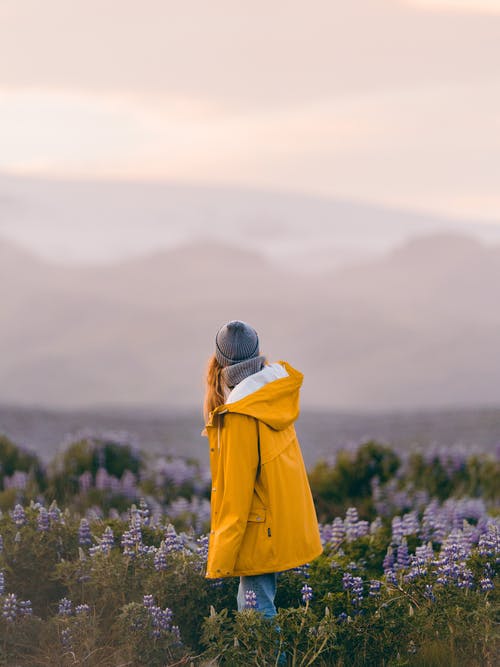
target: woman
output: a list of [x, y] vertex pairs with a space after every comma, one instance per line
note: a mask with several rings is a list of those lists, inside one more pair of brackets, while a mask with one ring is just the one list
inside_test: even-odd
[[274, 602], [278, 573], [307, 563], [321, 554], [322, 548], [315, 509], [304, 463], [294, 426], [299, 413], [299, 392], [304, 376], [285, 361], [268, 364], [260, 352], [257, 332], [245, 322], [234, 320], [221, 327], [215, 336], [215, 350], [207, 369], [207, 387], [204, 407], [206, 428], [202, 433], [208, 436], [212, 479], [211, 502], [211, 521], [206, 578], [240, 576], [237, 600], [239, 610], [244, 608], [255, 592], [257, 609], [267, 617], [273, 617], [276, 613]]

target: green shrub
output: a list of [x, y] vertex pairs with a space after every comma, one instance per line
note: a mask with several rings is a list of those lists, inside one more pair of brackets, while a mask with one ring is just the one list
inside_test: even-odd
[[354, 453], [342, 450], [338, 452], [334, 466], [330, 465], [323, 460], [318, 462], [309, 474], [310, 485], [317, 508], [319, 521], [323, 522], [330, 521], [336, 516], [343, 515], [348, 507], [356, 506], [361, 517], [367, 519], [374, 519], [375, 511], [371, 497], [372, 493], [371, 482], [376, 477], [382, 484], [394, 476], [400, 465], [400, 459], [390, 447], [371, 441], [359, 447]]

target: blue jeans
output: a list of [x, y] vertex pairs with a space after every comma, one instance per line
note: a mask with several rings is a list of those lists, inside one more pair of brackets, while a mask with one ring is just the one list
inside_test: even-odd
[[245, 593], [250, 590], [254, 591], [257, 603], [256, 609], [266, 617], [271, 618], [277, 614], [274, 601], [277, 585], [277, 572], [256, 575], [241, 576], [237, 595], [238, 611], [243, 610], [246, 606], [246, 602]]

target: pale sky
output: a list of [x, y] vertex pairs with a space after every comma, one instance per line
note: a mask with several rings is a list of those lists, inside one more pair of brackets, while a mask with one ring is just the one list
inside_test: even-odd
[[250, 2], [185, 0], [181, 3], [165, 0], [0, 0], [0, 171], [71, 177], [150, 179], [187, 182], [234, 184], [322, 194], [500, 222], [500, 0], [254, 0]]

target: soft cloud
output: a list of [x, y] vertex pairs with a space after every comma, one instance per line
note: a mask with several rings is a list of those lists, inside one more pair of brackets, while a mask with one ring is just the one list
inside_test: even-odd
[[500, 13], [500, 0], [402, 0], [408, 4], [425, 9], [440, 10], [466, 11], [471, 13], [486, 12]]
[[[236, 3], [232, 0], [138, 3], [134, 0], [45, 0], [5, 0], [0, 5], [0, 169], [67, 176], [116, 177], [230, 183], [353, 197], [468, 216], [500, 219], [498, 204], [500, 115], [500, 21], [497, 16], [447, 11], [427, 11], [429, 6], [444, 8], [444, 1], [394, 0], [319, 0], [312, 5], [281, 0], [257, 0], [253, 3]], [[476, 0], [475, 8], [497, 5], [489, 0]]]
[[341, 152], [368, 146], [374, 138], [378, 129], [367, 122], [365, 128], [351, 116], [351, 107], [343, 102], [248, 112], [208, 105], [196, 100], [172, 98], [160, 94], [135, 96], [87, 93], [75, 91], [34, 89], [20, 90], [0, 90], [0, 142], [3, 149], [0, 155], [0, 168], [20, 171], [24, 165], [45, 165], [57, 172], [69, 170], [82, 175], [102, 174], [113, 175], [127, 174], [134, 177], [184, 177], [209, 178], [211, 169], [215, 178], [230, 179], [231, 171], [253, 154], [262, 158], [299, 156], [312, 148], [318, 150], [326, 145]]
[[497, 192], [500, 158], [500, 87], [480, 82], [474, 86], [427, 87], [373, 94], [345, 96], [320, 102], [244, 112], [237, 109], [163, 95], [106, 95], [76, 91], [31, 89], [0, 91], [0, 169], [21, 172], [41, 172], [60, 176], [115, 177], [249, 185], [310, 192], [330, 196], [343, 196], [415, 208], [432, 209], [448, 214], [500, 219]]
[[0, 86], [38, 86], [102, 91], [163, 93], [174, 97], [209, 100], [249, 109], [317, 101], [339, 95], [396, 89], [415, 85], [474, 81], [479, 77], [497, 77], [500, 54], [500, 22], [490, 16], [419, 11], [401, 0], [317, 0], [313, 3], [268, 0], [240, 3], [228, 0], [168, 2], [164, 0], [148, 0], [147, 4], [131, 0], [4, 0], [0, 5]]

